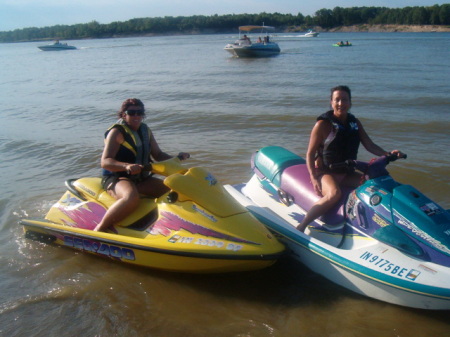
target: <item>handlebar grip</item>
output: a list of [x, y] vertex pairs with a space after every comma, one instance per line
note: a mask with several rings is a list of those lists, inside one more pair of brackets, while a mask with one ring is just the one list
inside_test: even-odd
[[[185, 153], [181, 152], [176, 156], [179, 160], [184, 160], [190, 158], [190, 154], [189, 153]], [[184, 156], [185, 155], [187, 156]]]
[[145, 164], [142, 170], [143, 171], [152, 171], [152, 166], [151, 164], [147, 164], [146, 166]]
[[389, 162], [391, 162], [401, 158], [404, 159], [408, 158], [407, 157], [407, 154], [402, 154], [401, 156], [397, 156], [397, 154], [395, 153], [390, 153], [387, 155], [386, 156]]

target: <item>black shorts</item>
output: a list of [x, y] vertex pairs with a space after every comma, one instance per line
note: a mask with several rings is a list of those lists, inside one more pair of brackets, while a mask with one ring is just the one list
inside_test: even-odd
[[102, 179], [101, 184], [103, 189], [105, 190], [109, 190], [113, 188], [117, 182], [121, 177], [117, 175], [109, 175], [107, 176], [103, 176]]
[[142, 181], [147, 179], [153, 175], [151, 174], [142, 174], [140, 175], [129, 176], [115, 175], [111, 175], [103, 176], [102, 178], [101, 185], [104, 190], [108, 190], [112, 189], [119, 180], [120, 179], [128, 179], [137, 184], [138, 183]]

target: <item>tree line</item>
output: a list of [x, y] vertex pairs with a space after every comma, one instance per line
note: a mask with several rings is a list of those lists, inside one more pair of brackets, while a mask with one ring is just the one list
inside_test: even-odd
[[317, 25], [326, 28], [332, 28], [340, 26], [346, 26], [362, 24], [384, 24], [407, 25], [450, 25], [450, 4], [436, 5], [429, 7], [410, 7], [400, 8], [370, 7], [359, 7], [345, 8], [337, 7], [332, 10], [324, 9], [317, 11], [314, 18]]
[[275, 13], [217, 15], [208, 16], [198, 15], [186, 17], [182, 16], [176, 17], [169, 16], [149, 18], [137, 18], [122, 22], [114, 22], [107, 24], [100, 24], [96, 20], [85, 24], [65, 25], [58, 25], [40, 28], [35, 27], [18, 29], [12, 31], [0, 32], [0, 42], [12, 42], [57, 39], [71, 40], [69, 39], [101, 38], [153, 34], [184, 34], [207, 33], [222, 33], [235, 32], [238, 26], [245, 25], [259, 25], [263, 24], [276, 27], [280, 31], [296, 31], [306, 29], [310, 27], [319, 26], [326, 30], [341, 26], [347, 26], [363, 24], [429, 25], [450, 25], [450, 4], [445, 4], [426, 7], [389, 8], [383, 7], [356, 7], [346, 8], [336, 7], [332, 10], [328, 9], [319, 9], [314, 16], [305, 16], [300, 13], [296, 15]]

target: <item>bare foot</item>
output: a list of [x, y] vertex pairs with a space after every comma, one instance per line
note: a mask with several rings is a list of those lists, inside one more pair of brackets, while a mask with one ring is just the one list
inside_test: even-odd
[[296, 229], [301, 232], [304, 232], [307, 226], [305, 225], [300, 224], [300, 225], [297, 226]]

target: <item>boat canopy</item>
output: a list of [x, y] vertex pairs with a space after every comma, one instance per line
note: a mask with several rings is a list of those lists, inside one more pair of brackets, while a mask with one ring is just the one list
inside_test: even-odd
[[274, 27], [270, 26], [263, 26], [251, 25], [247, 25], [245, 26], [240, 26], [239, 29], [241, 31], [249, 31], [258, 29], [262, 29], [271, 30], [275, 29]]

